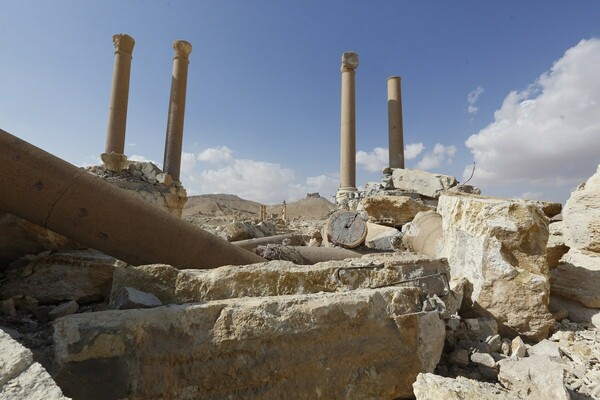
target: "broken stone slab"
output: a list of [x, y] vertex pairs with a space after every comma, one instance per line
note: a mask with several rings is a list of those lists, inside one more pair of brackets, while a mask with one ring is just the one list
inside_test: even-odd
[[570, 400], [570, 396], [563, 383], [564, 377], [564, 369], [562, 365], [552, 361], [548, 356], [535, 356], [524, 358], [517, 361], [509, 359], [498, 361], [499, 369], [498, 379], [504, 386], [517, 393], [522, 397], [533, 400]]
[[517, 336], [512, 340], [511, 345], [511, 353], [510, 353], [512, 358], [522, 358], [526, 356], [527, 352], [527, 350], [526, 346], [521, 337]]
[[552, 293], [560, 296], [564, 298], [576, 301], [589, 308], [600, 308], [600, 253], [596, 253], [572, 248], [562, 257], [557, 267], [551, 271], [551, 279]]
[[596, 252], [600, 254], [600, 164], [596, 173], [574, 191], [568, 199], [562, 212], [563, 216], [565, 244], [571, 248]]
[[513, 200], [453, 193], [440, 196], [437, 212], [442, 216], [442, 227], [444, 235], [444, 245], [440, 255], [447, 257], [453, 278], [466, 277], [473, 287], [470, 295], [474, 311], [483, 316], [492, 316], [499, 324], [500, 333], [505, 336], [522, 335], [535, 341], [546, 338], [553, 323], [552, 315], [548, 312], [549, 292], [548, 267], [546, 257], [546, 245], [548, 238], [548, 221], [540, 209], [533, 205]]
[[410, 192], [417, 193], [421, 195], [436, 199], [444, 192], [459, 184], [455, 177], [444, 175], [431, 173], [419, 170], [409, 169], [393, 169], [392, 178], [394, 188]]
[[33, 361], [33, 356], [30, 350], [21, 345], [8, 334], [0, 327], [0, 369], [0, 398], [5, 399], [29, 399], [50, 400], [69, 399], [62, 395], [62, 392], [43, 367], [38, 363]]
[[474, 380], [459, 376], [455, 379], [444, 377], [430, 373], [422, 373], [417, 376], [417, 380], [413, 385], [416, 400], [464, 400], [468, 399], [479, 400], [522, 400], [522, 398], [499, 385]]
[[126, 309], [151, 308], [164, 305], [155, 295], [148, 293], [129, 287], [124, 287], [116, 296], [114, 304], [115, 309], [123, 310]]
[[565, 243], [562, 231], [564, 223], [561, 221], [553, 223], [549, 224], [549, 236], [547, 246], [547, 259], [549, 267], [551, 270], [557, 266], [558, 266], [560, 260], [566, 252], [570, 249]]
[[497, 368], [496, 362], [493, 357], [489, 354], [483, 353], [473, 353], [470, 358], [473, 364], [475, 364], [482, 375], [488, 378], [495, 379], [498, 373]]
[[104, 393], [106, 398], [195, 398], [210, 399], [287, 398], [293, 392], [295, 399], [332, 398], [391, 398], [412, 396], [412, 384], [420, 372], [432, 372], [440, 358], [444, 340], [444, 324], [436, 312], [421, 312], [420, 289], [396, 287], [335, 293], [232, 299], [201, 304], [188, 304], [140, 310], [109, 311], [72, 315], [55, 322], [54, 340], [59, 369], [56, 379], [67, 395], [85, 397], [86, 393]]
[[435, 257], [440, 253], [443, 246], [443, 240], [442, 219], [441, 215], [434, 211], [429, 211], [419, 212], [411, 222], [402, 227], [402, 243], [407, 249], [413, 252], [425, 255], [429, 257]]
[[0, 209], [0, 270], [8, 265], [12, 262], [26, 255], [34, 255], [48, 250], [57, 251], [73, 248], [78, 248], [79, 244], [61, 235], [20, 218], [12, 214], [4, 212]]
[[367, 234], [365, 240], [365, 246], [372, 249], [383, 251], [393, 251], [400, 246], [402, 234], [398, 229], [390, 227], [367, 222]]
[[73, 300], [61, 304], [56, 307], [50, 311], [49, 310], [48, 316], [50, 320], [52, 320], [68, 315], [72, 314], [78, 311], [79, 307], [78, 303]]
[[566, 311], [569, 320], [578, 323], [591, 323], [598, 329], [600, 329], [600, 309], [586, 307], [576, 301], [567, 299], [552, 293], [550, 303], [550, 312], [557, 313]]
[[383, 253], [379, 255], [366, 255], [359, 259], [323, 262], [312, 265], [299, 266], [287, 261], [276, 261], [239, 267], [227, 266], [211, 270], [179, 270], [168, 265], [126, 266], [117, 268], [114, 275], [110, 303], [114, 305], [116, 295], [125, 287], [132, 287], [155, 295], [165, 304], [177, 304], [198, 302], [248, 296], [254, 297], [343, 291], [387, 285], [406, 280], [405, 286], [418, 286], [427, 294], [436, 294], [444, 300], [452, 294], [446, 293], [445, 277], [448, 271], [447, 261], [440, 259], [429, 259], [413, 255], [398, 253]]
[[554, 202], [537, 200], [522, 200], [528, 203], [536, 206], [542, 210], [545, 215], [549, 218], [555, 217], [557, 215], [561, 214], [562, 210], [562, 204], [558, 202]]
[[495, 319], [488, 317], [481, 317], [479, 318], [472, 318], [464, 319], [464, 322], [468, 330], [468, 335], [472, 338], [481, 341], [485, 341], [488, 337], [496, 335], [498, 332], [498, 325]]
[[244, 240], [274, 236], [277, 232], [277, 228], [275, 224], [269, 221], [263, 221], [257, 224], [247, 221], [237, 221], [225, 226], [221, 233], [227, 241], [234, 242]]
[[82, 303], [94, 301], [101, 301], [110, 294], [113, 271], [116, 265], [123, 265], [121, 261], [95, 250], [74, 250], [51, 254], [21, 266], [7, 269], [5, 278], [0, 284], [0, 295], [4, 299], [27, 294], [34, 294], [36, 299], [42, 304], [55, 303], [67, 300], [74, 300]]
[[552, 361], [558, 361], [562, 358], [562, 354], [560, 348], [556, 343], [551, 341], [546, 339], [538, 343], [533, 346], [527, 351], [530, 356], [538, 355], [536, 356], [545, 356], [549, 357]]
[[365, 198], [360, 201], [359, 208], [365, 211], [368, 217], [368, 222], [394, 227], [399, 227], [413, 220], [417, 213], [430, 210], [431, 208], [407, 196], [373, 196]]

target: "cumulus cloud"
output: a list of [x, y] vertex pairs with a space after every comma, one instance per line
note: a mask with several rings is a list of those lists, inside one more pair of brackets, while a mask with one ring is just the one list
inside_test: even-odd
[[225, 146], [219, 146], [221, 147], [209, 148], [201, 152], [197, 155], [197, 159], [200, 161], [216, 164], [222, 163], [228, 161], [232, 160], [232, 150]]
[[[598, 152], [600, 148], [600, 75], [597, 67], [600, 63], [600, 39], [583, 40], [570, 49], [531, 85], [524, 90], [509, 92], [501, 107], [494, 115], [494, 122], [467, 139], [466, 145], [471, 151], [477, 164], [475, 175], [478, 184], [505, 183], [550, 184], [557, 185], [582, 181], [594, 171], [599, 161]], [[465, 174], [470, 173], [470, 167], [466, 167]]]
[[383, 170], [388, 165], [389, 161], [389, 152], [387, 148], [376, 147], [372, 152], [358, 151], [356, 154], [356, 163], [364, 169], [370, 172], [379, 172]]
[[[387, 148], [376, 147], [372, 152], [361, 151], [356, 152], [356, 161], [357, 165], [370, 172], [381, 172], [389, 163], [389, 149]], [[405, 160], [412, 160], [417, 158], [419, 154], [421, 154], [425, 147], [422, 143], [406, 144], [404, 151]]]
[[452, 164], [452, 159], [456, 153], [457, 149], [454, 145], [446, 146], [440, 143], [436, 143], [432, 151], [425, 153], [421, 160], [418, 163], [416, 167], [417, 169], [426, 170], [431, 170], [439, 167], [445, 164]]
[[[204, 150], [198, 153], [183, 152], [182, 159], [181, 178], [190, 195], [212, 193], [222, 193], [235, 194], [243, 198], [268, 204], [279, 203], [284, 200], [289, 201], [302, 199], [309, 192], [318, 192], [324, 197], [330, 198], [335, 192], [339, 185], [339, 179], [335, 174], [331, 174], [308, 177], [304, 179], [297, 177], [294, 170], [275, 163], [245, 159], [235, 159], [233, 150], [223, 146]], [[197, 161], [202, 161], [213, 164], [219, 164], [207, 169], [201, 169], [202, 164]]]
[[468, 105], [467, 111], [471, 114], [475, 114], [477, 113], [479, 109], [476, 105], [476, 103], [480, 95], [484, 92], [484, 88], [482, 86], [478, 86], [478, 87], [467, 95]]
[[132, 156], [127, 156], [127, 159], [130, 161], [143, 162], [150, 162], [154, 164], [160, 168], [162, 168], [162, 163], [159, 163], [153, 160], [149, 159], [144, 156], [140, 155], [130, 155]]
[[409, 144], [405, 146], [405, 150], [404, 154], [406, 160], [411, 160], [416, 159], [421, 152], [425, 149], [425, 146], [421, 143], [416, 143], [412, 144]]

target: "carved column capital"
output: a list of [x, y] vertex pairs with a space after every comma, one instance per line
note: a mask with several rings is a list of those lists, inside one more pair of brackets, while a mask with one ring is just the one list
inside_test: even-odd
[[187, 59], [192, 51], [192, 44], [184, 40], [175, 40], [173, 44], [173, 47], [175, 51], [175, 57], [180, 57], [185, 58]]
[[355, 70], [358, 67], [359, 63], [359, 57], [357, 53], [353, 52], [344, 52], [342, 55], [342, 61], [341, 70], [342, 72], [351, 70]]
[[113, 42], [115, 49], [115, 53], [119, 52], [123, 52], [132, 55], [133, 49], [135, 44], [135, 40], [130, 36], [126, 34], [114, 34], [113, 37]]

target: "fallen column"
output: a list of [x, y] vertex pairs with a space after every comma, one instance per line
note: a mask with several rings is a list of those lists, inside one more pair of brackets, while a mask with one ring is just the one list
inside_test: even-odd
[[187, 304], [141, 310], [108, 311], [67, 316], [55, 322], [54, 340], [59, 371], [55, 379], [67, 396], [87, 399], [86, 395], [102, 393], [103, 398], [180, 398], [224, 399], [288, 398], [291, 392], [295, 399], [392, 398], [412, 396], [412, 384], [420, 372], [432, 372], [440, 358], [445, 337], [444, 324], [436, 311], [422, 312], [420, 289], [397, 287], [339, 293], [232, 299], [201, 304]]
[[192, 46], [189, 42], [181, 40], [176, 40], [173, 45], [175, 51], [175, 55], [173, 61], [173, 66], [170, 97], [167, 127], [164, 160], [164, 172], [170, 174], [174, 180], [180, 181], [180, 170], [183, 135], [186, 95], [187, 79], [189, 60], [189, 55], [192, 50]]
[[153, 205], [145, 203], [124, 191], [0, 129], [0, 187], [7, 188], [0, 197], [0, 208], [36, 224], [68, 237], [90, 247], [132, 264], [165, 263], [181, 268], [211, 268], [223, 265], [241, 265], [264, 261], [260, 257], [231, 244], [164, 211]]
[[285, 239], [289, 240], [289, 245], [297, 246], [301, 246], [304, 242], [302, 236], [295, 234], [280, 234], [282, 235], [277, 235], [259, 238], [248, 239], [244, 240], [229, 242], [235, 245], [249, 251], [259, 246], [262, 246], [270, 244], [281, 244]]
[[109, 170], [115, 171], [119, 171], [126, 167], [126, 158], [124, 154], [128, 100], [132, 54], [134, 48], [135, 42], [131, 36], [124, 34], [117, 34], [113, 36], [113, 42], [115, 49], [115, 58], [112, 87], [112, 92], [110, 102], [105, 153], [101, 155], [102, 160]]
[[387, 79], [388, 101], [388, 121], [389, 143], [389, 168], [405, 168], [404, 159], [403, 128], [401, 90], [401, 77], [395, 76]]

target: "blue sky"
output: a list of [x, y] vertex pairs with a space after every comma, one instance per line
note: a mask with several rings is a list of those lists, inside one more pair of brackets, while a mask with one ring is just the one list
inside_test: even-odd
[[474, 160], [478, 161], [472, 183], [481, 187], [484, 194], [509, 197], [526, 197], [565, 201], [576, 185], [594, 172], [600, 160], [600, 40], [600, 1], [424, 1], [420, 2], [398, 1], [54, 1], [0, 0], [0, 127], [76, 165], [97, 163], [104, 148], [114, 55], [111, 35], [125, 32], [137, 40], [133, 55], [126, 143], [126, 155], [162, 163], [174, 39], [185, 39], [192, 43], [187, 96], [182, 179], [190, 194], [225, 192], [268, 203], [297, 199], [310, 190], [331, 196], [339, 184], [340, 59], [343, 51], [358, 51], [361, 60], [356, 74], [357, 116], [358, 185], [379, 180], [387, 149], [386, 78], [398, 74], [402, 79], [405, 144], [410, 146], [407, 165], [464, 178]]

